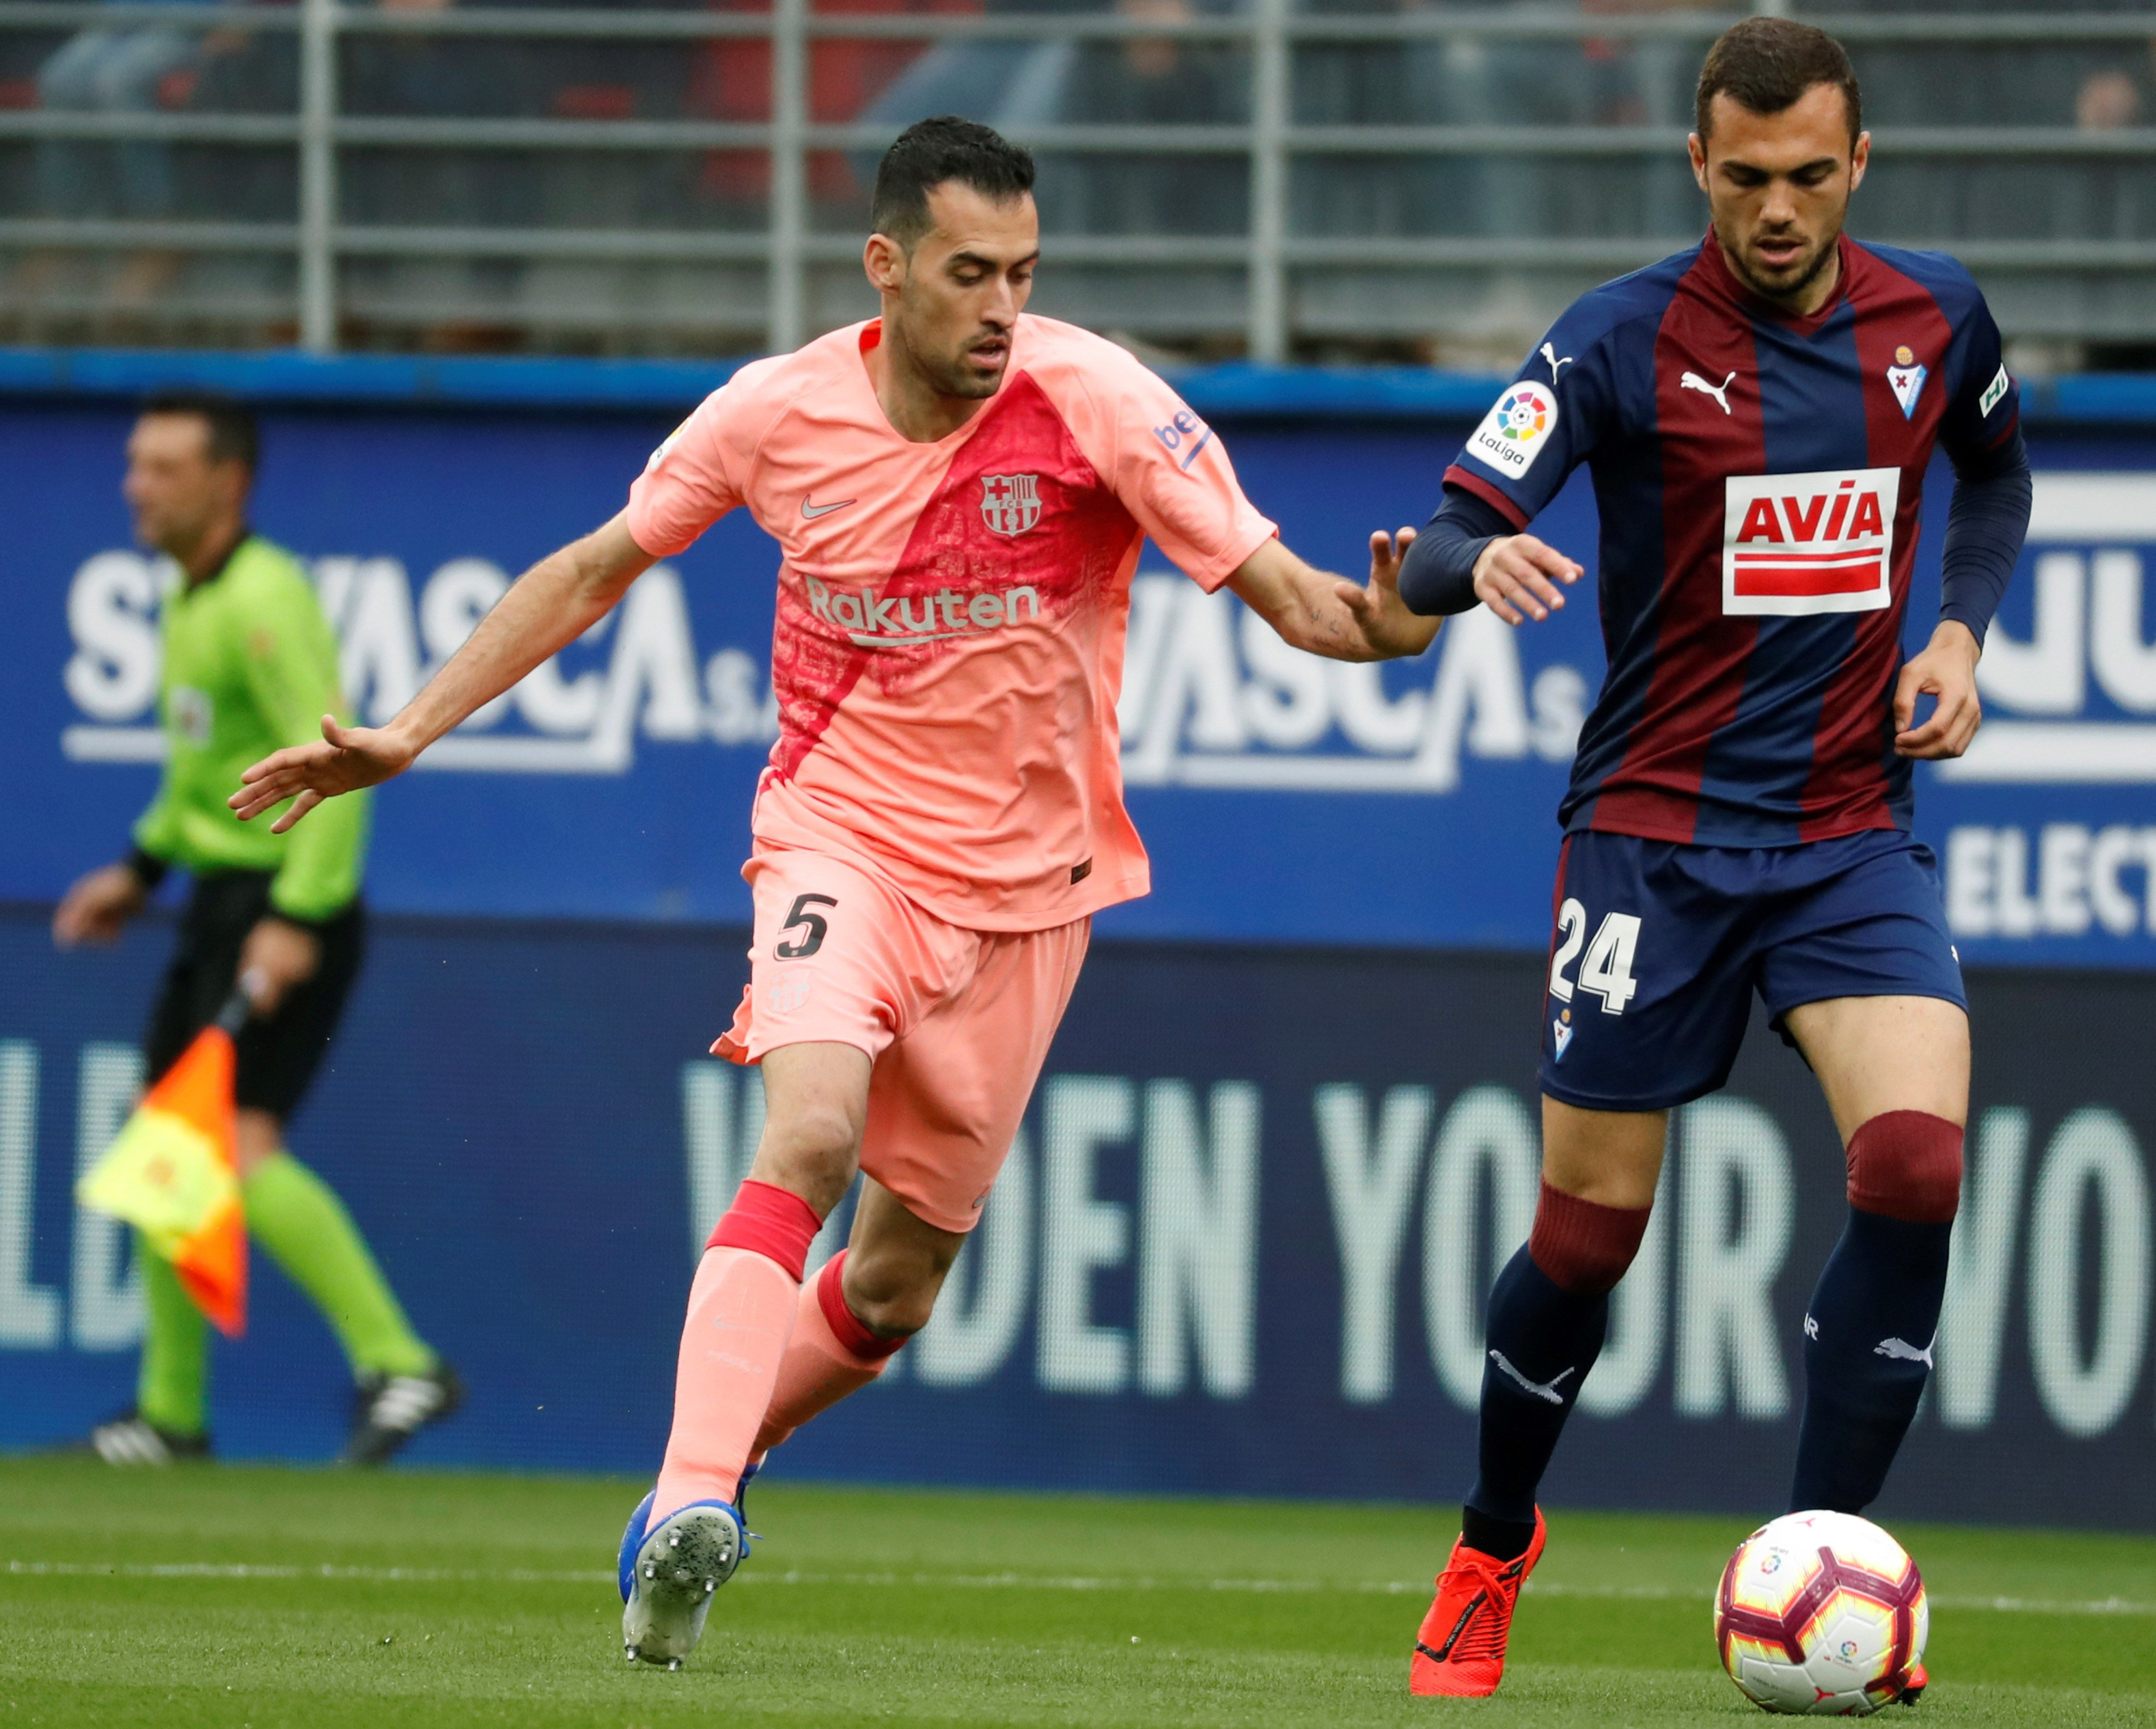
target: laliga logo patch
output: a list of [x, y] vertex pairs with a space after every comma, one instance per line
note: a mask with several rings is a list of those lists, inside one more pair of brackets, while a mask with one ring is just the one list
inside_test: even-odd
[[1906, 419], [1912, 419], [1915, 404], [1928, 375], [1928, 368], [1916, 363], [1913, 351], [1905, 344], [1896, 348], [1895, 363], [1886, 369], [1886, 377]]
[[1032, 528], [1038, 522], [1041, 510], [1037, 474], [983, 476], [983, 495], [981, 506], [983, 518], [993, 533], [1013, 538]]
[[1555, 388], [1523, 380], [1507, 388], [1471, 437], [1469, 450], [1509, 478], [1524, 476], [1547, 444], [1558, 423], [1559, 413]]

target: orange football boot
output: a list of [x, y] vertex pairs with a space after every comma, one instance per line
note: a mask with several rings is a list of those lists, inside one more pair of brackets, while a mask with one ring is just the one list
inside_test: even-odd
[[1435, 1598], [1420, 1628], [1411, 1665], [1410, 1690], [1414, 1696], [1480, 1697], [1493, 1695], [1502, 1680], [1510, 1624], [1520, 1590], [1539, 1559], [1546, 1543], [1546, 1525], [1537, 1507], [1531, 1543], [1524, 1553], [1509, 1561], [1501, 1560], [1456, 1541], [1444, 1572], [1437, 1577]]
[[1912, 1706], [1916, 1705], [1928, 1685], [1928, 1675], [1923, 1665], [1920, 1663], [1911, 1665], [1904, 1676], [1900, 1690], [1896, 1696], [1901, 1704]]

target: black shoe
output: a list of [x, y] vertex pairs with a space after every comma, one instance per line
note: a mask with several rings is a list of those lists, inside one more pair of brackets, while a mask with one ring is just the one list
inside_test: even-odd
[[447, 1418], [461, 1406], [465, 1390], [459, 1377], [445, 1361], [421, 1375], [369, 1374], [355, 1388], [353, 1427], [341, 1462], [368, 1467], [385, 1463], [423, 1428]]
[[162, 1428], [141, 1417], [132, 1407], [116, 1418], [94, 1428], [88, 1439], [88, 1448], [107, 1463], [117, 1466], [166, 1466], [182, 1460], [204, 1459], [210, 1456], [211, 1444], [207, 1432], [188, 1435]]

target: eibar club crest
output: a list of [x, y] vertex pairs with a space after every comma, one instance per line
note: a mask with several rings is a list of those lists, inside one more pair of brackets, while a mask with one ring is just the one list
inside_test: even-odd
[[1895, 363], [1886, 369], [1886, 375], [1891, 389], [1906, 419], [1912, 419], [1915, 404], [1928, 375], [1925, 366], [1916, 363], [1913, 351], [1905, 344], [1896, 348]]
[[983, 476], [983, 494], [981, 508], [985, 523], [993, 533], [1012, 538], [1032, 528], [1038, 522], [1041, 508], [1037, 474]]

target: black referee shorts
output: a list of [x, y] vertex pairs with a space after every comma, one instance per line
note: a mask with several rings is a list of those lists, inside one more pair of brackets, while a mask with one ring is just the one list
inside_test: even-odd
[[[163, 1074], [229, 1000], [235, 986], [243, 944], [257, 921], [273, 911], [269, 896], [274, 873], [239, 871], [198, 876], [180, 923], [177, 942], [143, 1043], [146, 1066], [152, 1082]], [[264, 1110], [285, 1120], [295, 1111], [326, 1053], [362, 963], [364, 944], [364, 912], [357, 901], [336, 918], [313, 928], [321, 944], [321, 962], [315, 975], [290, 991], [272, 1016], [249, 1020], [237, 1037], [236, 1103], [242, 1108]]]

